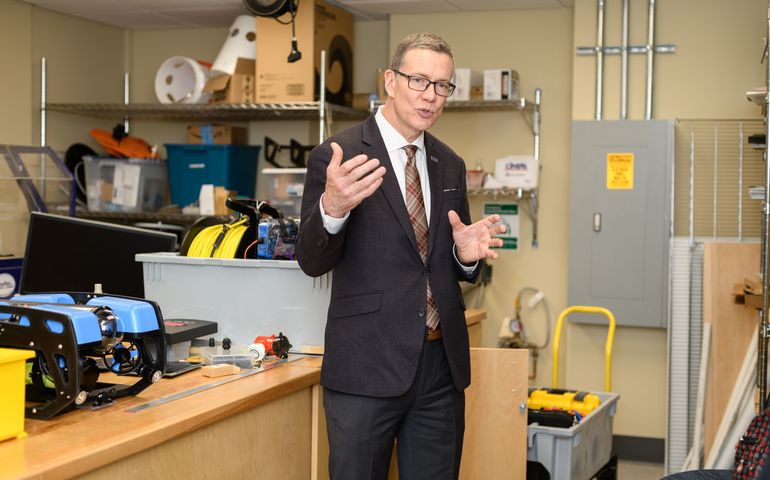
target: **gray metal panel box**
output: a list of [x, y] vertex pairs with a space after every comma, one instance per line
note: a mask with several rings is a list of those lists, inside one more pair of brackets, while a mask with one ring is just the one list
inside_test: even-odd
[[[665, 328], [667, 323], [668, 270], [672, 215], [672, 185], [674, 146], [674, 122], [667, 121], [574, 121], [572, 127], [571, 187], [569, 209], [569, 252], [568, 305], [593, 305], [606, 307], [615, 315], [618, 325]], [[570, 320], [583, 323], [604, 323], [594, 316], [575, 314]]]

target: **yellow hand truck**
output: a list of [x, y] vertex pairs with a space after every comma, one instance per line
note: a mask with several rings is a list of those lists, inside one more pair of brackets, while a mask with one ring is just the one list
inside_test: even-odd
[[[612, 454], [612, 423], [619, 395], [611, 392], [611, 363], [615, 329], [615, 316], [606, 308], [594, 306], [570, 306], [558, 316], [553, 345], [552, 389], [531, 388], [527, 406], [534, 411], [540, 412], [552, 408], [578, 412], [579, 423], [567, 426], [547, 426], [532, 422], [528, 426], [527, 458], [529, 479], [529, 469], [546, 471], [550, 480], [587, 480], [593, 478], [612, 480], [616, 479], [616, 459]], [[608, 319], [609, 327], [605, 348], [605, 365], [604, 392], [591, 393], [559, 389], [559, 351], [561, 334], [565, 319], [572, 313], [591, 313], [604, 315]], [[540, 478], [537, 473], [531, 478]]]

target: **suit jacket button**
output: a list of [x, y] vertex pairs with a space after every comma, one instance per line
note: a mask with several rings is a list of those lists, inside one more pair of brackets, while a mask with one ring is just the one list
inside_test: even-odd
[[424, 317], [426, 313], [425, 309], [424, 308], [420, 308], [418, 311], [418, 316], [420, 317]]

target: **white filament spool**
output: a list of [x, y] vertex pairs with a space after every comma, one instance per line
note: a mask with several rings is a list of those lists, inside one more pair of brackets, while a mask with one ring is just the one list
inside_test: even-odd
[[210, 93], [204, 92], [203, 89], [209, 76], [209, 70], [191, 58], [180, 56], [174, 56], [164, 61], [156, 73], [155, 82], [155, 90], [158, 100], [163, 104], [180, 103], [207, 103], [210, 97]]
[[256, 59], [256, 21], [254, 16], [246, 15], [242, 15], [237, 17], [229, 30], [228, 37], [216, 58], [211, 69], [214, 75], [225, 74], [234, 74], [236, 63], [238, 58], [252, 59]]

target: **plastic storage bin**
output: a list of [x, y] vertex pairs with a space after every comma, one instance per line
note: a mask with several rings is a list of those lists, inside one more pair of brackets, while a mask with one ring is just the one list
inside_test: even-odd
[[87, 204], [90, 211], [147, 212], [152, 212], [157, 210], [166, 203], [168, 191], [168, 176], [166, 162], [162, 160], [131, 158], [127, 159], [115, 158], [106, 158], [86, 156], [84, 160], [86, 180]]
[[0, 441], [11, 438], [24, 436], [25, 390], [25, 366], [26, 360], [35, 356], [35, 352], [30, 350], [24, 350], [0, 348], [0, 384], [2, 393], [0, 397]]
[[266, 192], [260, 192], [260, 200], [269, 200], [272, 205], [281, 211], [284, 215], [299, 218], [306, 174], [306, 168], [267, 168], [262, 170], [262, 180], [266, 186]]
[[158, 303], [165, 318], [183, 318], [216, 321], [218, 326], [217, 338], [229, 337], [234, 345], [249, 347], [257, 336], [284, 333], [294, 347], [293, 352], [299, 351], [304, 346], [323, 346], [325, 327], [331, 289], [331, 274], [314, 279], [304, 274], [295, 260], [251, 260], [184, 257], [174, 253], [148, 253], [136, 255], [136, 261], [142, 263], [145, 297]]
[[579, 424], [569, 428], [547, 427], [534, 424], [528, 425], [527, 460], [541, 463], [549, 473], [551, 480], [576, 480], [589, 479], [611, 460], [612, 428], [619, 395], [614, 393], [592, 392], [599, 396], [601, 403], [599, 407], [584, 418]]
[[236, 190], [238, 195], [253, 198], [255, 193], [255, 188], [258, 158], [261, 147], [256, 145], [212, 145], [190, 144], [166, 144], [172, 202], [181, 206], [185, 206], [197, 202], [201, 185], [208, 184], [223, 186], [229, 190]]

